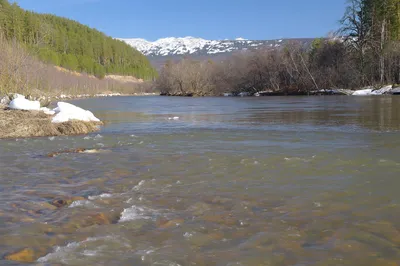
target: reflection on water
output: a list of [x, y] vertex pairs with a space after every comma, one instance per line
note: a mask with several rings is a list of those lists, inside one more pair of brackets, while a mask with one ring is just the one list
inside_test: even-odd
[[[312, 97], [204, 98], [116, 97], [104, 99], [88, 99], [74, 102], [84, 108], [93, 110], [107, 124], [101, 132], [89, 136], [4, 140], [0, 141], [0, 253], [2, 265], [19, 265], [3, 258], [21, 259], [39, 265], [398, 265], [400, 258], [400, 197], [398, 192], [400, 165], [398, 132], [400, 128], [400, 97]], [[101, 153], [60, 153], [52, 158], [46, 154], [85, 147]]]

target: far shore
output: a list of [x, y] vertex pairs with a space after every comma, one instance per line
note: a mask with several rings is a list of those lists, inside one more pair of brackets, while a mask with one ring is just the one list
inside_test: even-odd
[[157, 96], [160, 94], [156, 93], [135, 93], [131, 94], [121, 93], [102, 93], [100, 94], [96, 94], [94, 95], [86, 94], [68, 95], [62, 94], [58, 96], [49, 97], [50, 99], [61, 100], [66, 100], [70, 99], [72, 100], [76, 99], [93, 98], [111, 97], [124, 96]]
[[215, 96], [234, 97], [247, 97], [280, 96], [331, 96], [329, 95], [338, 96], [365, 96], [388, 95], [400, 95], [400, 87], [396, 85], [387, 85], [385, 86], [381, 86], [377, 88], [371, 86], [363, 88], [357, 90], [343, 89], [325, 89], [305, 91], [294, 92], [276, 91], [268, 90], [255, 92], [251, 92], [245, 91], [233, 93], [234, 92], [226, 92], [219, 95], [205, 95], [201, 92], [198, 93], [194, 92], [161, 92], [160, 95], [163, 96], [193, 97]]

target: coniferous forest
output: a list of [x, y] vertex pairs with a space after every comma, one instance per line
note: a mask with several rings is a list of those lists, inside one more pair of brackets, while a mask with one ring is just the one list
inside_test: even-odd
[[102, 78], [107, 74], [131, 75], [143, 79], [153, 79], [156, 75], [156, 71], [151, 65], [146, 57], [122, 41], [116, 40], [96, 30], [69, 19], [63, 18], [48, 14], [40, 14], [24, 10], [15, 3], [11, 3], [7, 0], [0, 0], [0, 32], [8, 41], [15, 41], [24, 46], [43, 61], [49, 63], [74, 71], [83, 72]]

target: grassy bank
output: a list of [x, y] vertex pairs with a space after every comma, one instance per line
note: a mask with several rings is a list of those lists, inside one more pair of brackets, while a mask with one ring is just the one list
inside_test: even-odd
[[99, 130], [99, 126], [103, 123], [99, 122], [71, 121], [63, 123], [51, 123], [51, 116], [39, 111], [6, 110], [3, 105], [0, 109], [0, 139], [9, 138], [21, 138], [32, 137], [51, 136], [76, 135], [85, 134]]

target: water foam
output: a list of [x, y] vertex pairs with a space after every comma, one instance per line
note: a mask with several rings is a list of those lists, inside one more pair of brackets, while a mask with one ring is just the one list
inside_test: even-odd
[[310, 158], [293, 157], [285, 157], [284, 160], [289, 162], [292, 161], [299, 161], [307, 163], [313, 161], [316, 157], [316, 155], [315, 155]]
[[146, 208], [133, 205], [132, 207], [124, 209], [122, 213], [121, 212], [121, 217], [119, 221], [120, 223], [129, 221], [145, 219], [146, 220], [154, 219], [152, 218], [155, 216], [153, 215], [157, 213], [153, 210]]
[[143, 180], [138, 183], [139, 184], [135, 186], [134, 185], [133, 190], [137, 191], [141, 189], [144, 185], [146, 181], [144, 180]]
[[70, 208], [81, 207], [94, 208], [98, 208], [98, 206], [91, 202], [87, 200], [77, 200], [79, 201], [75, 201], [68, 207]]
[[[53, 252], [48, 254], [45, 256], [38, 259], [37, 261], [42, 263], [54, 260], [60, 260], [64, 263], [67, 259], [68, 254], [75, 251], [80, 245], [81, 244], [77, 242], [73, 242], [71, 243], [70, 243], [66, 246], [63, 247], [59, 246], [55, 247]], [[80, 243], [83, 243], [87, 241], [84, 241]]]
[[111, 194], [107, 193], [103, 193], [103, 194], [96, 196], [89, 196], [88, 199], [90, 200], [94, 200], [106, 198], [111, 198], [114, 196]]
[[[82, 251], [79, 249], [85, 248], [87, 244], [91, 242], [102, 241], [112, 241], [117, 243], [121, 243], [121, 239], [113, 236], [105, 236], [103, 237], [90, 237], [83, 241], [79, 242], [72, 242], [64, 246], [56, 246], [53, 251], [45, 256], [38, 259], [37, 262], [44, 263], [51, 262], [55, 261], [67, 264], [70, 259], [75, 259], [80, 255], [84, 257], [92, 257], [98, 254], [98, 250], [88, 250], [86, 249]], [[106, 247], [102, 245], [99, 250], [100, 251]], [[128, 243], [122, 244], [128, 247]]]
[[94, 135], [94, 139], [101, 139], [104, 137], [102, 135], [98, 134], [95, 136]]

